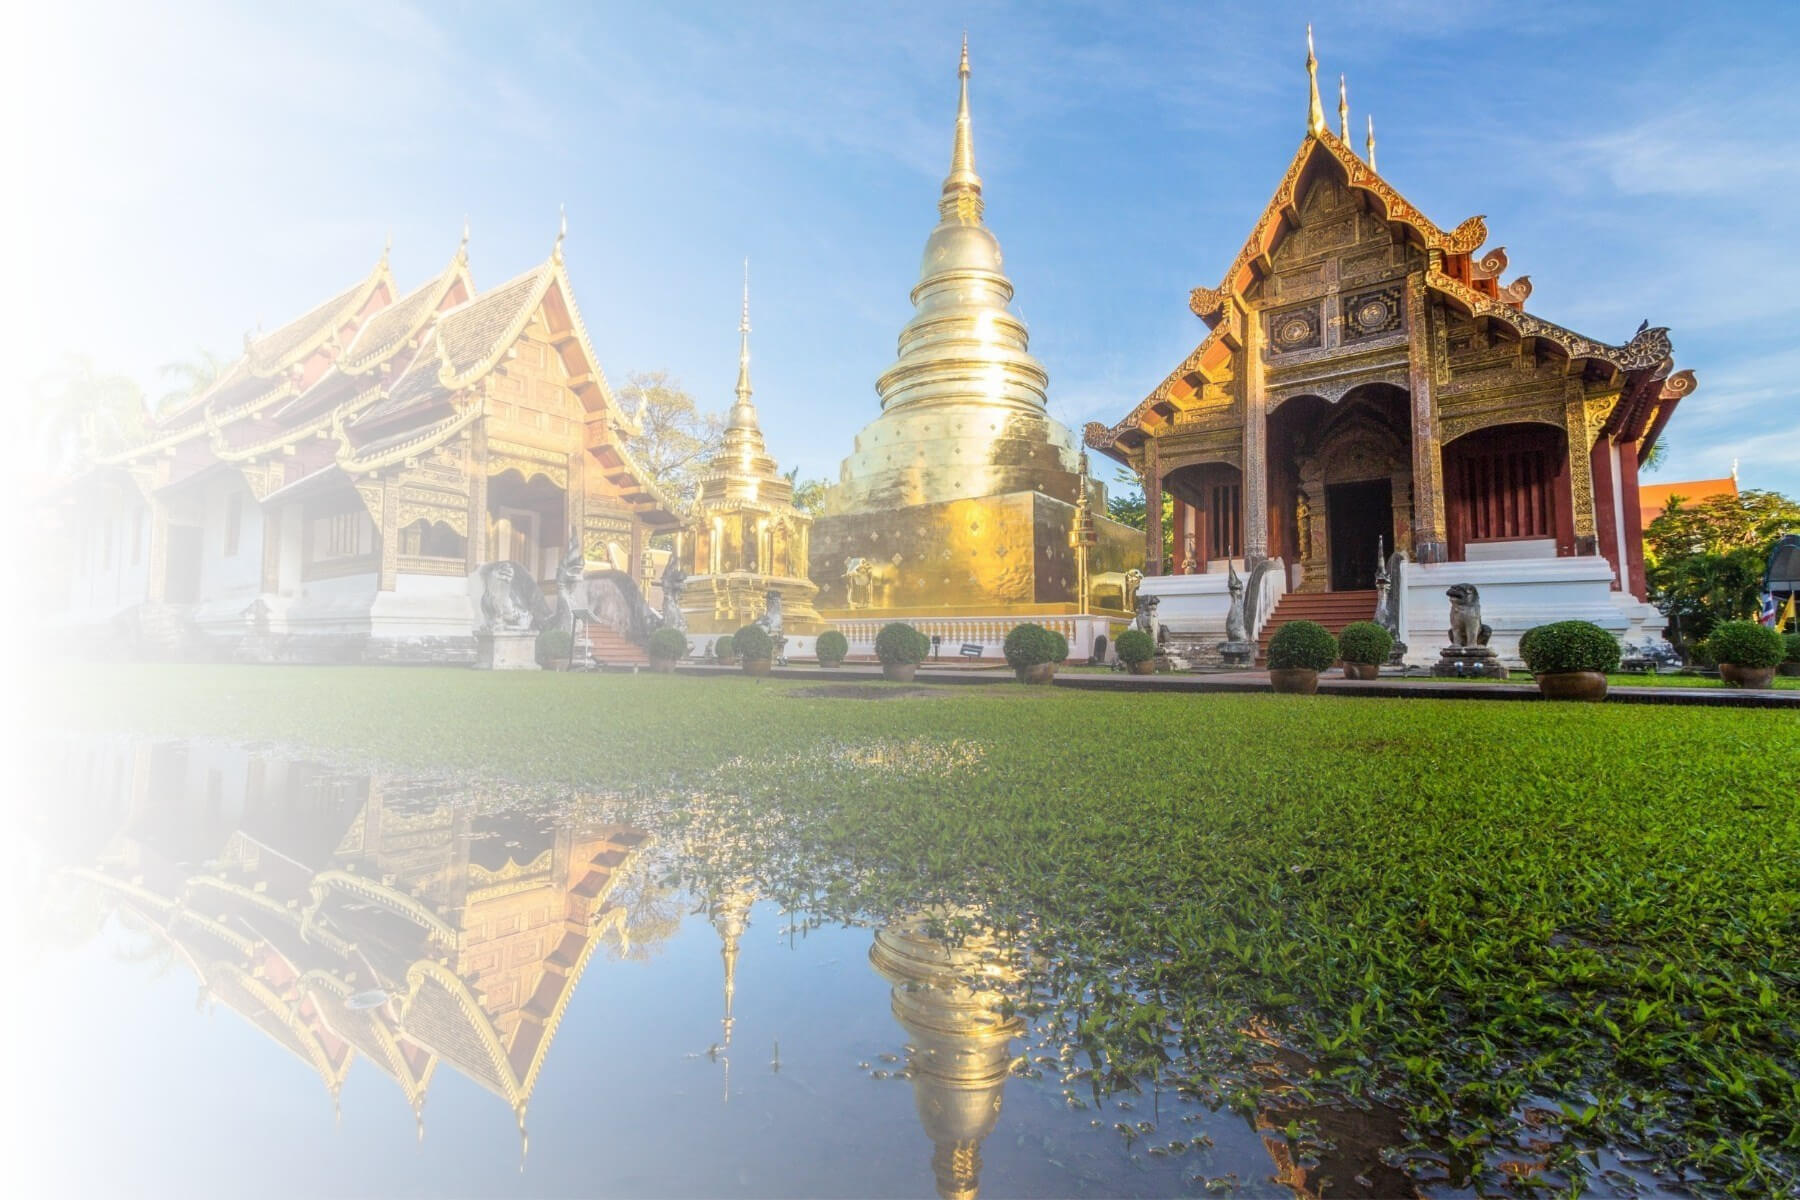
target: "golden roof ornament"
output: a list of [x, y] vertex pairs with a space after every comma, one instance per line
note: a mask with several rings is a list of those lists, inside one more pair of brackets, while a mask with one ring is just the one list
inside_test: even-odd
[[749, 375], [750, 354], [748, 340], [751, 329], [749, 318], [749, 284], [748, 261], [747, 257], [743, 264], [743, 287], [741, 317], [739, 326], [740, 338], [739, 373], [735, 392], [739, 405], [749, 406], [752, 392]]
[[563, 245], [567, 232], [566, 204], [559, 204], [559, 230], [553, 246], [552, 261], [560, 265], [563, 260]]
[[456, 258], [466, 264], [468, 258], [468, 247], [471, 235], [471, 229], [469, 217], [466, 213]]
[[1376, 142], [1372, 114], [1368, 114], [1367, 119], [1366, 160], [1371, 170], [1376, 170]]
[[1325, 132], [1327, 127], [1318, 86], [1317, 73], [1317, 61], [1314, 49], [1312, 26], [1308, 22], [1307, 29], [1307, 42], [1308, 48], [1305, 65], [1309, 81], [1309, 103], [1308, 126], [1309, 132], [1316, 136]]
[[1340, 139], [1348, 146], [1348, 125], [1349, 109], [1347, 99], [1347, 82], [1345, 74], [1340, 74], [1339, 86], [1338, 113], [1340, 129]]
[[970, 223], [978, 223], [983, 215], [982, 182], [975, 169], [968, 95], [969, 65], [967, 37], [965, 32], [959, 66], [959, 103], [953, 139], [953, 150], [950, 171], [944, 182], [939, 207], [940, 215], [947, 220], [954, 217]]

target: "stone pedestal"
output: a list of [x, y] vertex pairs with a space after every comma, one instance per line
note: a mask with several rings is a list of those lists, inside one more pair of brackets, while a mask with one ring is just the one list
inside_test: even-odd
[[477, 650], [476, 669], [493, 670], [540, 670], [536, 658], [536, 632], [531, 630], [483, 630], [476, 633]]
[[1508, 669], [1500, 660], [1497, 651], [1489, 646], [1471, 646], [1465, 647], [1447, 646], [1442, 649], [1439, 658], [1433, 669], [1433, 676], [1458, 678], [1477, 677], [1505, 679], [1510, 675]]
[[1224, 665], [1237, 669], [1249, 669], [1253, 666], [1257, 648], [1257, 643], [1246, 641], [1225, 641], [1218, 644], [1218, 650]]

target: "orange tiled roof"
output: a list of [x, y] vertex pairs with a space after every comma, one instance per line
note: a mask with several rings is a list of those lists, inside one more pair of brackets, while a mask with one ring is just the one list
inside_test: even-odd
[[1721, 479], [1699, 480], [1641, 486], [1639, 496], [1642, 529], [1647, 530], [1652, 522], [1665, 511], [1671, 499], [1679, 497], [1686, 503], [1692, 504], [1718, 496], [1735, 496], [1739, 493], [1736, 478], [1726, 477]]

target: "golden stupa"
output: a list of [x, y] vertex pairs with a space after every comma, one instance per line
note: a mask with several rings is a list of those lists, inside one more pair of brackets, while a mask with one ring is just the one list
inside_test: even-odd
[[687, 576], [681, 594], [681, 608], [690, 630], [700, 634], [730, 633], [764, 616], [771, 593], [780, 597], [783, 635], [813, 636], [823, 627], [813, 602], [818, 589], [807, 577], [808, 547], [812, 519], [793, 505], [793, 486], [767, 451], [754, 404], [749, 374], [749, 316], [748, 267], [746, 263], [736, 401], [730, 410], [722, 447], [708, 462], [700, 474], [687, 550], [680, 563]]
[[[969, 66], [966, 39], [959, 68], [959, 103], [950, 169], [938, 205], [940, 220], [926, 243], [918, 282], [910, 295], [917, 311], [900, 333], [897, 360], [876, 381], [882, 412], [858, 436], [813, 530], [811, 577], [820, 587], [821, 608], [831, 617], [858, 616], [858, 610], [891, 610], [897, 615], [1013, 616], [1085, 611], [1071, 534], [1085, 479], [1087, 498], [1104, 513], [1105, 489], [1086, 475], [1077, 438], [1046, 412], [1047, 372], [1029, 352], [1026, 326], [1007, 307], [1014, 294], [995, 235], [983, 224], [982, 182], [975, 169], [968, 97]], [[1096, 520], [1088, 568], [1095, 573], [1127, 570], [1141, 559], [1141, 534], [1103, 517]]]

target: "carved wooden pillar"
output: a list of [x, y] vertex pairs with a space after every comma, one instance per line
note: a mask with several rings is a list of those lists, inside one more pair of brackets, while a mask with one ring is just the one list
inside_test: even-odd
[[378, 591], [392, 591], [396, 589], [399, 534], [398, 512], [399, 508], [399, 481], [397, 475], [391, 473], [381, 480], [378, 525], [378, 540], [379, 564]]
[[1594, 486], [1595, 511], [1599, 552], [1608, 560], [1614, 569], [1613, 590], [1620, 590], [1625, 586], [1626, 574], [1620, 543], [1618, 523], [1618, 506], [1613, 446], [1609, 439], [1601, 437], [1596, 439], [1589, 457], [1591, 474]]
[[1591, 460], [1591, 440], [1586, 400], [1577, 384], [1571, 383], [1565, 405], [1566, 449], [1570, 479], [1575, 556], [1595, 555], [1597, 543]]
[[488, 482], [485, 428], [478, 420], [471, 430], [467, 450], [468, 505], [465, 566], [471, 574], [488, 559], [487, 486]]
[[280, 506], [262, 505], [260, 509], [262, 520], [262, 556], [260, 589], [262, 593], [271, 594], [278, 592], [280, 587], [280, 568], [283, 539], [283, 511]]
[[1143, 571], [1145, 576], [1161, 575], [1163, 556], [1162, 501], [1162, 481], [1158, 443], [1153, 436], [1146, 443], [1143, 474], [1143, 486], [1146, 507], [1145, 520], [1145, 557]]
[[1267, 406], [1263, 350], [1263, 315], [1256, 311], [1246, 311], [1243, 323], [1244, 381], [1242, 523], [1243, 558], [1248, 571], [1269, 556], [1268, 511]]
[[1434, 389], [1436, 343], [1431, 330], [1431, 312], [1422, 270], [1409, 274], [1404, 292], [1408, 336], [1413, 474], [1413, 548], [1415, 561], [1429, 563], [1448, 560], [1448, 543], [1444, 507], [1442, 451]]
[[1647, 592], [1643, 547], [1639, 476], [1638, 444], [1627, 436], [1618, 443], [1619, 467], [1619, 499], [1621, 504], [1625, 543], [1621, 550], [1621, 571], [1625, 588], [1640, 601], [1646, 600]]
[[573, 538], [578, 538], [585, 555], [587, 542], [586, 519], [587, 500], [586, 489], [586, 472], [589, 456], [585, 450], [579, 449], [570, 454], [568, 462], [568, 487], [565, 493], [565, 527], [563, 539], [565, 547]]

